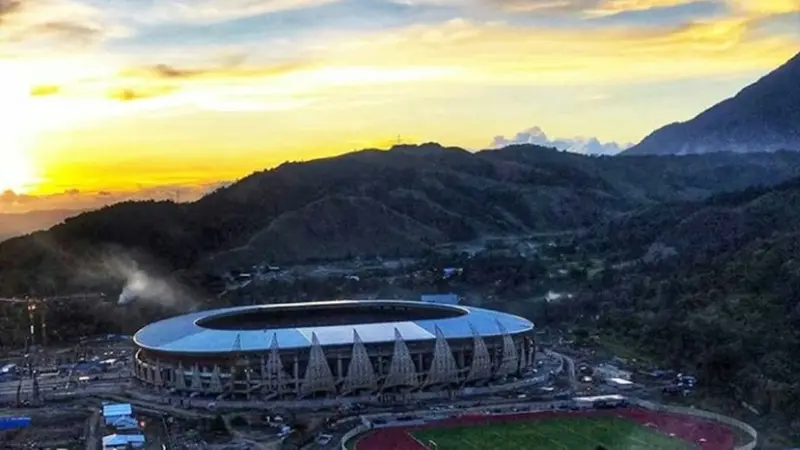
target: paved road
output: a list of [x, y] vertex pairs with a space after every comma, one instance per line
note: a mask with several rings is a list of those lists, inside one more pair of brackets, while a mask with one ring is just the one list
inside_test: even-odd
[[571, 386], [573, 390], [577, 389], [577, 384], [576, 365], [574, 359], [566, 355], [557, 352], [549, 351], [549, 353], [553, 355], [562, 359], [566, 365], [565, 369], [567, 373]]

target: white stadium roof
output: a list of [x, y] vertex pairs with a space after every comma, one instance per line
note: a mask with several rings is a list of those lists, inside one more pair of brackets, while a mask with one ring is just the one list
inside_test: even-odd
[[[354, 329], [365, 344], [387, 342], [394, 342], [396, 328], [406, 341], [434, 340], [437, 327], [447, 339], [472, 337], [472, 329], [483, 336], [500, 336], [506, 332], [513, 334], [532, 330], [535, 326], [526, 319], [510, 314], [485, 309], [455, 305], [435, 305], [412, 301], [382, 300], [358, 301], [343, 300], [330, 302], [316, 302], [312, 304], [284, 304], [235, 307], [192, 313], [163, 320], [144, 327], [134, 336], [134, 342], [140, 347], [156, 351], [183, 353], [226, 353], [232, 351], [237, 338], [242, 351], [266, 351], [275, 336], [281, 349], [306, 348], [311, 346], [312, 334], [316, 334], [321, 346], [352, 345]], [[240, 312], [278, 310], [286, 308], [308, 308], [312, 306], [357, 306], [362, 304], [372, 306], [390, 306], [450, 309], [450, 317], [420, 320], [405, 320], [374, 323], [289, 328], [261, 329], [214, 329], [201, 326], [198, 322], [216, 316], [222, 316]], [[453, 311], [462, 313], [454, 316]]]

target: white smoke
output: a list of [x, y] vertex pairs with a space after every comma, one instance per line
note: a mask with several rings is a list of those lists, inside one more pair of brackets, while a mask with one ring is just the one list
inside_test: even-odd
[[172, 304], [178, 300], [179, 295], [176, 291], [167, 281], [153, 277], [138, 268], [134, 268], [127, 273], [125, 286], [119, 296], [118, 304], [123, 305], [139, 300], [150, 302]]
[[111, 279], [124, 280], [124, 286], [118, 298], [118, 305], [124, 305], [138, 302], [170, 306], [180, 306], [192, 307], [196, 303], [194, 297], [188, 288], [167, 276], [162, 276], [152, 270], [145, 269], [130, 256], [122, 250], [117, 250], [107, 254], [94, 264], [82, 269], [84, 277], [102, 282]]

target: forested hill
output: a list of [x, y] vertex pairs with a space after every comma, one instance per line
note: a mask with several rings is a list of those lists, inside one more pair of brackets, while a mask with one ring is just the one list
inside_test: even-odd
[[[800, 352], [800, 178], [772, 188], [754, 189], [718, 196], [693, 204], [675, 204], [656, 207], [613, 221], [595, 231], [594, 238], [609, 250], [616, 250], [620, 261], [630, 261], [579, 296], [576, 308], [589, 317], [597, 315], [596, 325], [602, 330], [667, 361], [698, 373], [704, 385], [755, 405], [760, 411], [782, 414], [789, 418], [800, 418], [800, 363], [796, 357]], [[800, 421], [795, 431], [800, 435]]]
[[517, 146], [475, 153], [426, 143], [419, 146], [398, 146], [388, 151], [366, 150], [305, 163], [289, 163], [252, 175], [189, 205], [166, 202], [123, 203], [73, 218], [49, 231], [0, 243], [0, 295], [18, 295], [45, 288], [59, 292], [77, 289], [75, 273], [100, 252], [124, 252], [155, 262], [168, 270], [190, 268], [213, 271], [265, 262], [281, 263], [364, 255], [394, 255], [419, 253], [438, 243], [469, 240], [482, 235], [514, 234], [588, 227], [641, 207], [668, 202], [701, 199], [718, 192], [741, 189], [755, 184], [773, 183], [800, 175], [800, 154], [791, 152], [745, 155], [721, 154], [680, 157], [651, 156], [632, 158], [590, 157], [534, 146]]

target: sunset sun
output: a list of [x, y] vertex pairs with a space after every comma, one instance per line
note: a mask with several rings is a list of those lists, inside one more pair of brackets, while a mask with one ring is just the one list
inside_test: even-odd
[[16, 150], [5, 141], [6, 140], [0, 137], [0, 191], [4, 191], [11, 190], [17, 193], [23, 193], [33, 188], [36, 181], [36, 172], [32, 163], [22, 150]]
[[[10, 70], [5, 70], [0, 75], [0, 115], [3, 121], [3, 129], [0, 133], [0, 192], [10, 190], [17, 193], [26, 192], [33, 188], [36, 181], [36, 171], [33, 163], [30, 144], [35, 125], [31, 107], [28, 84], [21, 75]], [[0, 67], [1, 70], [9, 67]]]

